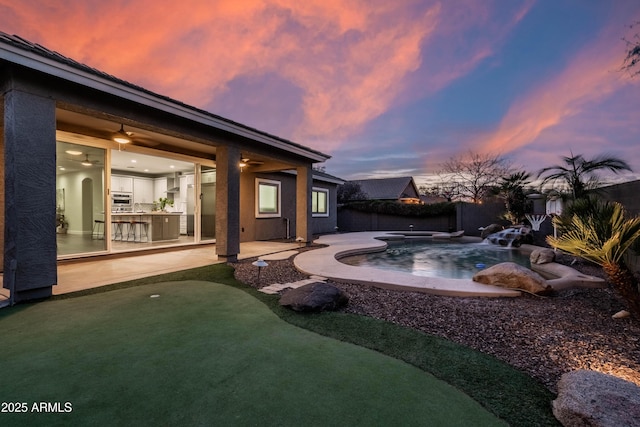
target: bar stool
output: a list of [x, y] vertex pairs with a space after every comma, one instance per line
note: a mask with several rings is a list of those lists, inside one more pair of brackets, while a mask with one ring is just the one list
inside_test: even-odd
[[148, 227], [149, 223], [145, 221], [135, 221], [135, 222], [139, 227], [139, 238], [138, 242], [142, 242], [142, 237], [144, 236], [146, 240], [145, 239], [145, 243], [149, 241], [148, 234]]
[[136, 242], [136, 225], [139, 222], [132, 219], [128, 222], [128, 226], [127, 241], [131, 241]]
[[104, 221], [102, 220], [94, 220], [94, 225], [92, 231], [92, 239], [104, 239]]
[[121, 242], [123, 238], [123, 226], [126, 222], [119, 220], [115, 220], [111, 222], [113, 227], [114, 232], [113, 236], [113, 240], [118, 240], [118, 235]]

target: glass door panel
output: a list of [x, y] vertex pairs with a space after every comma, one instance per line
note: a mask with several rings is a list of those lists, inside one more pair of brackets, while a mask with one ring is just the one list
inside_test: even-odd
[[216, 198], [216, 169], [202, 165], [200, 174], [201, 180], [201, 240], [203, 241], [215, 239]]
[[59, 141], [57, 145], [56, 196], [56, 217], [57, 251], [58, 256], [106, 251], [107, 247], [105, 236], [105, 195], [104, 191], [105, 161], [105, 149], [86, 146]]

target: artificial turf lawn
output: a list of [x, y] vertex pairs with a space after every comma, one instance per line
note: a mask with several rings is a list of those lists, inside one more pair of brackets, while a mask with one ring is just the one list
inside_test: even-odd
[[505, 424], [463, 393], [412, 365], [371, 350], [322, 336], [286, 323], [257, 299], [233, 287], [201, 280], [151, 284], [89, 295], [3, 309], [0, 313], [2, 385], [0, 394], [3, 402], [64, 402], [72, 403], [73, 412], [48, 414], [34, 413], [0, 414], [1, 425], [403, 425], [460, 426]]

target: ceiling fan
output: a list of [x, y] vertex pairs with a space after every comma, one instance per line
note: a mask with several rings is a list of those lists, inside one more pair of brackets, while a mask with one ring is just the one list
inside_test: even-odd
[[111, 139], [118, 143], [119, 150], [122, 150], [125, 145], [132, 144], [141, 145], [151, 147], [159, 145], [159, 142], [155, 141], [148, 137], [146, 137], [142, 134], [134, 134], [134, 132], [129, 131], [125, 131], [123, 123], [120, 128], [117, 132], [113, 133]]
[[90, 160], [89, 158], [89, 154], [86, 154], [84, 160], [73, 160], [79, 162], [84, 166], [92, 166], [100, 163], [100, 161], [98, 160]]

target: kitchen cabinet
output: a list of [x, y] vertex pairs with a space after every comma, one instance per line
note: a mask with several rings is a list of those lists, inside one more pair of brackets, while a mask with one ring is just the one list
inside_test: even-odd
[[152, 214], [152, 241], [171, 240], [178, 240], [180, 233], [180, 214]]
[[157, 178], [155, 179], [154, 180], [154, 200], [159, 200], [157, 199], [161, 198], [167, 197], [167, 179], [165, 178]]
[[111, 175], [111, 192], [124, 192], [133, 193], [133, 178], [131, 177], [116, 175]]
[[142, 178], [133, 178], [133, 203], [143, 203], [147, 204], [151, 203], [155, 200], [154, 195], [154, 182], [152, 179]]

